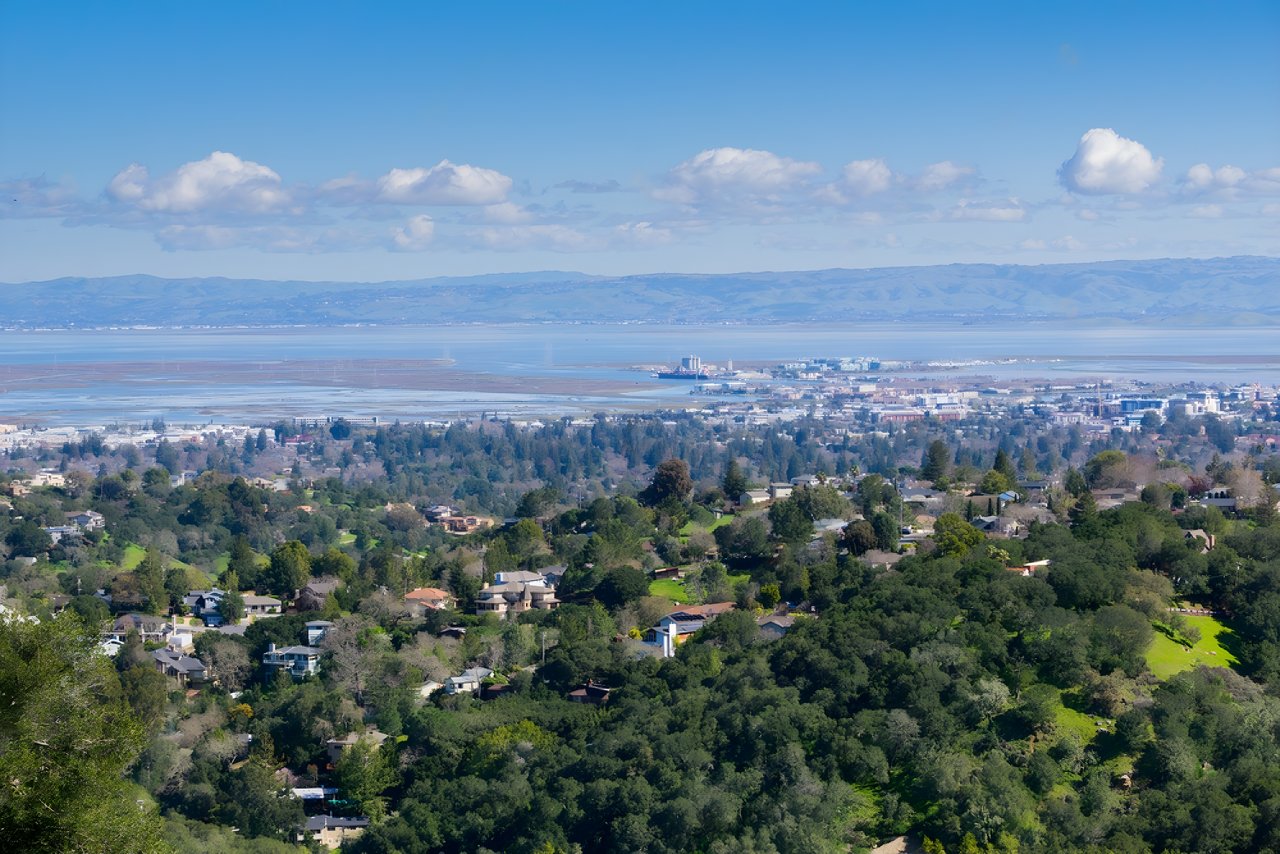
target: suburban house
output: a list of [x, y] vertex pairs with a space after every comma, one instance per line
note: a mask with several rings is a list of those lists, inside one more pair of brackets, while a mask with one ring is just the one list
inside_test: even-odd
[[660, 648], [662, 657], [669, 658], [674, 656], [676, 646], [683, 642], [720, 614], [734, 609], [735, 605], [731, 601], [694, 606], [686, 606], [680, 610], [668, 614], [661, 618], [657, 624], [646, 633], [643, 643]]
[[473, 515], [451, 515], [442, 517], [438, 521], [448, 532], [458, 534], [467, 534], [482, 529], [491, 527], [495, 524], [493, 518]]
[[1126, 503], [1133, 503], [1139, 501], [1139, 494], [1133, 490], [1119, 489], [1092, 490], [1096, 506], [1099, 511], [1115, 508]]
[[771, 483], [769, 487], [769, 495], [771, 500], [781, 500], [790, 497], [794, 491], [794, 487], [789, 483], [776, 482], [778, 483]]
[[226, 593], [217, 588], [203, 591], [192, 591], [183, 598], [183, 603], [192, 615], [200, 618], [219, 617], [219, 607]]
[[1237, 507], [1237, 502], [1236, 498], [1232, 496], [1229, 488], [1222, 487], [1208, 490], [1199, 502], [1203, 506], [1210, 506], [1217, 507], [1224, 511], [1235, 511]]
[[560, 582], [567, 568], [565, 565], [552, 565], [543, 567], [538, 570], [549, 586], [556, 587]]
[[53, 544], [59, 544], [65, 541], [69, 542], [78, 539], [82, 533], [81, 529], [73, 525], [65, 525], [61, 526], [49, 526], [42, 529], [50, 538]]
[[1201, 554], [1206, 554], [1216, 546], [1216, 536], [1201, 529], [1193, 529], [1185, 531], [1184, 538], [1190, 543], [1198, 540], [1202, 542], [1199, 550]]
[[92, 531], [103, 530], [105, 527], [105, 520], [102, 514], [92, 510], [70, 512], [65, 514], [67, 523], [75, 526], [84, 531]]
[[322, 650], [311, 646], [291, 646], [278, 649], [274, 643], [269, 643], [268, 648], [263, 657], [264, 666], [285, 670], [295, 678], [303, 678], [318, 673]]
[[330, 764], [336, 765], [344, 752], [359, 742], [364, 741], [380, 748], [386, 742], [390, 736], [375, 729], [371, 729], [360, 733], [352, 732], [342, 737], [326, 741], [326, 749]]
[[274, 597], [251, 594], [244, 594], [243, 599], [246, 615], [251, 617], [278, 616], [281, 612], [282, 604], [281, 600]]
[[516, 614], [531, 610], [554, 610], [559, 603], [554, 590], [539, 573], [528, 572], [498, 573], [495, 578], [496, 583], [485, 586], [476, 596], [476, 615], [492, 613], [504, 618], [510, 614]]
[[300, 833], [297, 841], [303, 844], [308, 836], [329, 850], [335, 850], [341, 847], [345, 841], [358, 838], [370, 824], [368, 817], [340, 817], [325, 814], [307, 817], [304, 833]]
[[586, 684], [569, 692], [567, 697], [570, 702], [595, 705], [603, 705], [608, 702], [611, 690], [610, 688], [600, 685], [589, 679]]
[[183, 686], [194, 683], [203, 683], [207, 677], [205, 665], [198, 659], [167, 648], [153, 651], [152, 655], [159, 671], [168, 677], [174, 678]]
[[102, 653], [111, 657], [115, 657], [123, 647], [125, 643], [117, 638], [107, 638], [99, 642], [98, 648]]
[[417, 618], [423, 617], [427, 611], [445, 610], [453, 606], [454, 600], [450, 593], [442, 589], [430, 587], [422, 587], [409, 592], [403, 597], [411, 615]]
[[162, 617], [132, 613], [119, 616], [105, 635], [109, 638], [113, 638], [123, 641], [131, 630], [137, 631], [141, 640], [145, 642], [163, 642], [169, 635], [171, 628], [167, 620]]
[[760, 628], [761, 637], [771, 640], [775, 640], [780, 638], [788, 632], [794, 624], [796, 617], [789, 615], [768, 615], [757, 619], [757, 623]]
[[771, 496], [769, 490], [756, 489], [744, 491], [738, 498], [739, 505], [744, 506], [750, 506], [756, 504], [765, 503], [769, 501]]
[[472, 667], [455, 676], [449, 677], [444, 685], [447, 694], [470, 693], [474, 694], [478, 692], [483, 680], [493, 675], [493, 671], [483, 667]]
[[456, 515], [456, 509], [448, 505], [436, 505], [426, 509], [424, 512], [425, 517], [432, 522], [439, 522], [444, 519]]
[[320, 620], [315, 620], [305, 623], [306, 645], [314, 647], [324, 639], [333, 625], [332, 621]]
[[329, 595], [337, 591], [341, 586], [341, 580], [331, 577], [313, 578], [299, 593], [295, 604], [299, 610], [319, 610], [324, 607]]

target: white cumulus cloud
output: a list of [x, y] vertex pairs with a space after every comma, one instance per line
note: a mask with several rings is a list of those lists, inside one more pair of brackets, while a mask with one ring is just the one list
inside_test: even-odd
[[1093, 195], [1112, 194], [1139, 194], [1149, 189], [1159, 180], [1163, 166], [1163, 159], [1154, 157], [1148, 149], [1137, 141], [1123, 137], [1110, 128], [1093, 128], [1083, 135], [1072, 158], [1063, 163], [1059, 171], [1059, 179], [1065, 187], [1074, 192]]
[[393, 245], [397, 249], [404, 251], [419, 251], [427, 248], [434, 238], [435, 224], [430, 216], [423, 214], [412, 217], [403, 227], [393, 229], [392, 234]]
[[762, 150], [723, 147], [705, 150], [676, 166], [668, 173], [666, 186], [656, 193], [659, 198], [686, 204], [726, 197], [771, 197], [796, 190], [807, 179], [821, 172], [821, 166], [813, 162], [799, 161]]
[[374, 200], [389, 203], [435, 205], [491, 205], [503, 202], [512, 186], [512, 179], [495, 170], [463, 164], [455, 164], [446, 159], [430, 168], [395, 168], [376, 180]]
[[1194, 197], [1211, 196], [1220, 200], [1229, 201], [1248, 196], [1265, 196], [1280, 195], [1280, 167], [1250, 171], [1231, 165], [1225, 165], [1215, 169], [1205, 162], [1190, 167], [1179, 186], [1184, 194]]
[[852, 161], [845, 165], [842, 174], [842, 188], [855, 196], [868, 196], [888, 190], [894, 182], [895, 176], [884, 160], [879, 158]]
[[166, 175], [153, 179], [145, 165], [132, 164], [114, 176], [106, 189], [107, 196], [117, 202], [134, 206], [145, 211], [168, 213], [192, 213], [211, 211], [261, 214], [282, 211], [291, 205], [291, 194], [275, 171], [259, 163], [242, 159], [228, 152], [216, 151], [204, 159], [186, 163]]

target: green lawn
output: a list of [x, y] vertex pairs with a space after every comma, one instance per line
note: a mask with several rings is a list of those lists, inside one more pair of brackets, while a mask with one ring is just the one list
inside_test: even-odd
[[1238, 660], [1222, 645], [1223, 635], [1230, 633], [1230, 629], [1217, 618], [1210, 616], [1183, 616], [1185, 621], [1199, 629], [1202, 639], [1189, 649], [1176, 642], [1163, 633], [1158, 631], [1146, 655], [1148, 666], [1154, 675], [1163, 680], [1202, 664], [1219, 667], [1232, 667]]
[[681, 604], [688, 604], [691, 600], [681, 580], [671, 578], [667, 579], [659, 579], [651, 581], [649, 588], [649, 595], [669, 599]]
[[125, 546], [120, 565], [123, 570], [133, 570], [141, 563], [146, 554], [146, 550], [142, 547], [135, 544]]
[[356, 540], [356, 535], [353, 533], [347, 532], [349, 533], [344, 533], [339, 536], [338, 541], [339, 545], [345, 546], [354, 544]]
[[1056, 730], [1059, 737], [1068, 733], [1076, 734], [1083, 745], [1089, 744], [1097, 735], [1097, 728], [1094, 717], [1072, 708], [1065, 704], [1060, 693], [1059, 703], [1055, 711]]
[[730, 524], [734, 517], [730, 515], [723, 515], [707, 526], [698, 525], [691, 521], [686, 523], [678, 532], [681, 538], [686, 538], [695, 531], [702, 530], [709, 532], [713, 532], [720, 527]]
[[[686, 590], [684, 581], [672, 578], [651, 581], [648, 595], [661, 597], [670, 599], [680, 604], [688, 604], [694, 601]], [[749, 581], [749, 574], [729, 574], [727, 577], [730, 584], [735, 586], [739, 583]]]

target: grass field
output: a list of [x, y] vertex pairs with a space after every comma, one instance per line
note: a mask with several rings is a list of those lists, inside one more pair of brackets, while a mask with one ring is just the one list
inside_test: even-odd
[[1202, 638], [1189, 649], [1174, 641], [1163, 633], [1157, 633], [1146, 655], [1148, 666], [1154, 675], [1163, 680], [1202, 664], [1219, 667], [1231, 667], [1237, 663], [1235, 656], [1223, 646], [1224, 635], [1229, 636], [1231, 630], [1217, 618], [1210, 616], [1183, 616], [1185, 621], [1199, 629]]
[[141, 563], [146, 554], [146, 550], [142, 547], [134, 544], [126, 545], [123, 551], [123, 556], [121, 560], [121, 568], [125, 570], [133, 570]]
[[[694, 601], [687, 591], [683, 580], [670, 578], [650, 581], [649, 595], [670, 599], [680, 604], [688, 604]], [[749, 581], [750, 577], [748, 574], [731, 574], [727, 576], [730, 585], [735, 587], [738, 583]]]
[[701, 530], [708, 532], [714, 532], [715, 530], [732, 522], [734, 517], [729, 515], [724, 515], [714, 521], [709, 525], [704, 527], [688, 521], [678, 532], [681, 539], [687, 539], [687, 537], [696, 531]]
[[648, 595], [669, 599], [681, 604], [688, 604], [691, 600], [682, 581], [675, 579], [659, 579], [651, 581]]
[[1065, 698], [1060, 693], [1058, 706], [1055, 710], [1056, 731], [1060, 736], [1069, 733], [1076, 735], [1082, 744], [1088, 745], [1097, 735], [1097, 728], [1094, 717], [1070, 707], [1064, 702]]

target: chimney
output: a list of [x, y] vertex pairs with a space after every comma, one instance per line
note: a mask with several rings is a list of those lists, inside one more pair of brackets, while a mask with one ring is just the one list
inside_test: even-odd
[[276, 649], [276, 644], [273, 642], [269, 642], [267, 650], [268, 653], [274, 653]]

